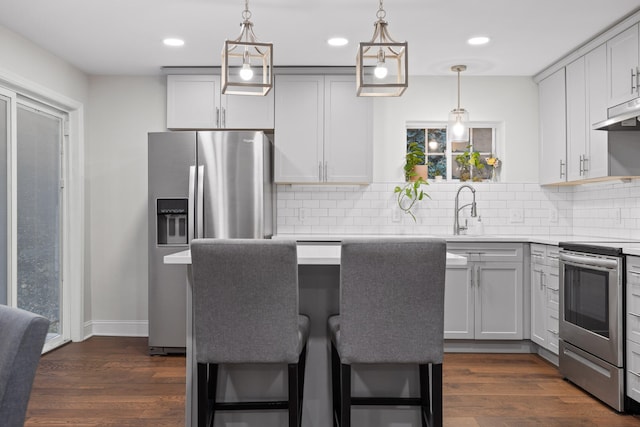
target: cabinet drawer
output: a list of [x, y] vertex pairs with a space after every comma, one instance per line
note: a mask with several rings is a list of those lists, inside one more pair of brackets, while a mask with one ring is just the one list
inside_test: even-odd
[[558, 354], [559, 340], [559, 313], [557, 309], [547, 308], [547, 348], [551, 351], [557, 355]]
[[627, 339], [640, 344], [640, 284], [635, 284], [627, 283], [626, 310]]
[[633, 284], [640, 285], [640, 257], [626, 256], [627, 267], [626, 278], [628, 284]]
[[549, 266], [554, 268], [557, 269], [559, 268], [559, 247], [557, 246], [549, 246], [551, 245], [547, 246], [547, 261]]
[[447, 250], [453, 253], [466, 256], [469, 262], [522, 262], [523, 258], [523, 244], [515, 243], [466, 243], [447, 243]]
[[627, 340], [627, 352], [626, 356], [627, 360], [626, 373], [626, 390], [627, 396], [640, 403], [640, 344]]

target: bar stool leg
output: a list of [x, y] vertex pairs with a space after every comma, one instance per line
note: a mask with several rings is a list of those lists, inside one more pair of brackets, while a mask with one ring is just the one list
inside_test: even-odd
[[341, 406], [340, 427], [350, 427], [351, 403], [351, 366], [347, 364], [341, 364]]
[[443, 380], [442, 363], [438, 364], [432, 364], [432, 385], [433, 395], [432, 399], [433, 425], [435, 427], [443, 427]]
[[298, 367], [299, 363], [294, 364], [288, 364], [288, 400], [289, 427], [298, 427], [299, 418], [299, 390]]
[[422, 427], [433, 427], [433, 419], [431, 409], [430, 381], [429, 370], [429, 364], [420, 364], [419, 367], [420, 399], [421, 405], [421, 423]]
[[208, 399], [207, 392], [208, 388], [207, 375], [207, 364], [201, 363], [197, 363], [197, 412], [198, 426], [207, 426], [208, 406]]
[[341, 398], [340, 377], [340, 361], [338, 353], [332, 341], [331, 346], [331, 365], [332, 387], [332, 400], [333, 406], [332, 411], [333, 427], [339, 427], [339, 423], [341, 414], [341, 407], [340, 402]]

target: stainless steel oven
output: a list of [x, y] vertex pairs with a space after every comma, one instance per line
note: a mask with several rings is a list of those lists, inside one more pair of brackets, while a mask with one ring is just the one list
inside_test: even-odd
[[623, 321], [624, 309], [624, 257], [620, 248], [595, 245], [569, 243], [560, 243], [560, 300], [559, 333], [560, 338], [559, 361], [560, 372], [569, 380], [592, 394], [618, 411], [624, 411], [624, 325]]

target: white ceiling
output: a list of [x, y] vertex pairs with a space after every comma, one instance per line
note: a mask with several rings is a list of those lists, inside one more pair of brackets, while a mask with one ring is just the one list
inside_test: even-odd
[[[63, 58], [89, 74], [111, 74], [144, 75], [159, 74], [161, 66], [220, 66], [220, 53], [224, 39], [236, 38], [239, 33], [244, 0], [0, 0], [0, 24]], [[410, 75], [451, 75], [450, 66], [457, 64], [468, 64], [468, 75], [533, 75], [640, 7], [639, 0], [388, 0], [384, 4], [391, 35], [398, 41], [408, 40]], [[378, 4], [377, 0], [249, 0], [255, 32], [259, 40], [274, 42], [274, 65], [330, 66], [354, 65], [357, 43], [371, 39]], [[491, 36], [491, 44], [481, 47], [469, 47], [465, 41], [474, 34]], [[329, 48], [325, 39], [336, 35], [346, 36], [351, 42], [345, 48]], [[166, 37], [181, 37], [187, 42], [183, 48], [167, 48], [160, 42]]]

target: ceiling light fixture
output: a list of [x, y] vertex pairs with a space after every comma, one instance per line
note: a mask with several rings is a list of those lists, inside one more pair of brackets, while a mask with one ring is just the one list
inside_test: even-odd
[[334, 46], [338, 47], [347, 45], [348, 44], [348, 40], [346, 38], [342, 37], [334, 37], [329, 39], [328, 38], [327, 42], [330, 46]]
[[222, 55], [222, 93], [232, 95], [251, 95], [264, 96], [273, 88], [273, 43], [259, 43], [253, 31], [253, 24], [250, 20], [251, 16], [248, 6], [248, 0], [244, 0], [245, 8], [242, 14], [241, 32], [239, 37], [233, 40], [225, 40]]
[[374, 24], [375, 29], [371, 42], [360, 42], [356, 59], [357, 83], [357, 96], [401, 96], [408, 86], [408, 46], [407, 42], [397, 43], [389, 34], [385, 19], [386, 13], [383, 7], [383, 0], [379, 0], [379, 8], [376, 15], [378, 19]]
[[489, 37], [483, 36], [478, 36], [476, 37], [468, 38], [467, 43], [470, 45], [483, 45], [489, 43], [490, 39]]
[[163, 40], [163, 44], [167, 45], [165, 46], [175, 47], [179, 47], [184, 45], [185, 43], [182, 39], [174, 38], [166, 38]]
[[460, 107], [460, 72], [464, 71], [467, 69], [466, 65], [456, 65], [451, 67], [451, 71], [457, 72], [458, 76], [457, 80], [458, 82], [458, 99], [457, 108], [451, 111], [449, 115], [449, 120], [447, 128], [447, 133], [449, 141], [454, 142], [464, 142], [469, 141], [469, 132], [468, 123], [469, 119], [468, 112], [464, 109]]

